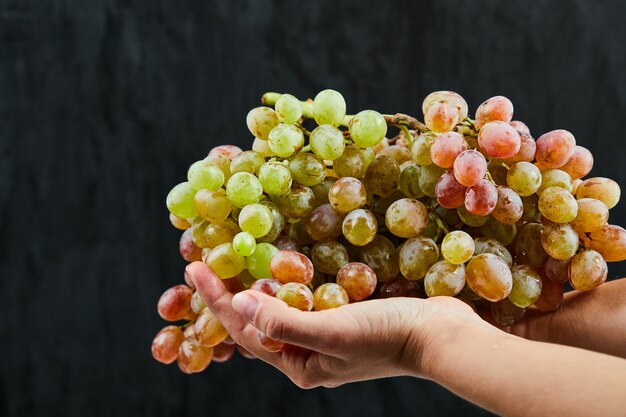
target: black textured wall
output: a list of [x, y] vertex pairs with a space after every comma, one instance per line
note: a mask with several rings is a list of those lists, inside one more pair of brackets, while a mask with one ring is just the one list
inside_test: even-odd
[[[0, 416], [18, 416], [323, 415], [327, 416], [412, 415], [483, 415], [488, 414], [427, 381], [400, 379], [354, 384], [331, 390], [301, 391], [268, 365], [239, 358], [191, 377], [153, 361], [149, 349], [152, 337], [163, 324], [154, 307], [162, 290], [182, 281], [183, 262], [177, 251], [178, 232], [169, 225], [164, 201], [167, 191], [185, 176], [187, 166], [217, 144], [232, 143], [249, 148], [251, 139], [243, 119], [266, 90], [290, 92], [304, 99], [327, 87], [344, 92], [350, 112], [370, 107], [383, 111], [418, 114], [424, 96], [435, 89], [452, 89], [462, 94], [474, 109], [484, 98], [498, 94], [509, 96], [516, 106], [516, 118], [526, 121], [535, 135], [556, 128], [568, 128], [596, 157], [595, 175], [609, 176], [626, 185], [623, 124], [626, 107], [625, 4], [619, 0], [510, 1], [488, 0], [374, 2], [361, 0], [297, 2], [261, 0], [41, 1], [0, 0]], [[626, 225], [624, 202], [610, 213], [612, 222]], [[611, 276], [626, 273], [624, 265], [612, 265]]]

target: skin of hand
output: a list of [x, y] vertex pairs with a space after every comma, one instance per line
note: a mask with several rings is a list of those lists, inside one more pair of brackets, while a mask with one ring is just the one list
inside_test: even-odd
[[[445, 323], [456, 323], [481, 327], [488, 331], [501, 332], [486, 323], [464, 302], [448, 297], [437, 297], [429, 299], [405, 298], [366, 301], [317, 312], [303, 312], [287, 306], [283, 301], [254, 290], [249, 290], [233, 295], [226, 290], [221, 280], [203, 262], [196, 262], [187, 266], [186, 272], [207, 305], [227, 329], [234, 341], [259, 358], [279, 369], [301, 388], [323, 387], [335, 387], [348, 382], [403, 375], [412, 375], [429, 379], [428, 365], [429, 347], [436, 346], [435, 336], [446, 327]], [[259, 332], [271, 339], [284, 342], [285, 346], [278, 352], [267, 351], [260, 343]]]

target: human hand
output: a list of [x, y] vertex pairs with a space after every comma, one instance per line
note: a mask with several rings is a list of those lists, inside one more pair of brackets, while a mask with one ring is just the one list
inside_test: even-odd
[[[430, 357], [445, 340], [447, 330], [457, 325], [474, 325], [498, 331], [488, 325], [463, 302], [450, 297], [437, 297], [428, 299], [398, 298], [360, 302], [318, 312], [303, 312], [287, 306], [283, 301], [254, 290], [248, 290], [234, 295], [228, 292], [219, 278], [203, 262], [193, 262], [185, 270], [206, 304], [222, 323], [236, 343], [287, 375], [294, 383], [303, 388], [320, 386], [333, 387], [349, 382], [402, 375], [410, 375], [429, 378]], [[286, 343], [280, 352], [269, 352], [260, 343], [259, 332], [272, 339]]]

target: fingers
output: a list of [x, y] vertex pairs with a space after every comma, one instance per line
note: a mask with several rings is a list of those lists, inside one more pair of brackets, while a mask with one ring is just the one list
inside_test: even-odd
[[342, 331], [345, 326], [341, 319], [331, 320], [327, 311], [317, 312], [303, 312], [287, 306], [283, 301], [258, 291], [248, 290], [235, 295], [232, 300], [232, 308], [244, 317], [269, 338], [324, 353], [331, 354], [338, 352], [337, 346], [341, 340]]

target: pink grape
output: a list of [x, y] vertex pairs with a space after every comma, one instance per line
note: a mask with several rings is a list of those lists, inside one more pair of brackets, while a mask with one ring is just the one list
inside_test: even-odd
[[530, 134], [523, 132], [518, 132], [521, 140], [520, 145], [520, 149], [516, 154], [509, 158], [505, 158], [503, 161], [509, 165], [519, 162], [531, 162], [535, 158], [536, 148], [536, 143], [534, 139]]
[[569, 174], [573, 180], [582, 178], [588, 174], [593, 169], [594, 159], [592, 153], [587, 149], [581, 146], [576, 146], [573, 154], [567, 163], [560, 168], [562, 170]]
[[546, 168], [559, 168], [567, 163], [574, 153], [576, 145], [575, 137], [569, 131], [560, 129], [554, 130], [544, 134], [538, 138], [536, 144], [537, 148], [536, 153], [536, 159], [537, 163]]
[[496, 158], [511, 158], [519, 152], [521, 145], [521, 139], [519, 133], [507, 123], [499, 121], [494, 121], [486, 124], [481, 128], [478, 137], [478, 142], [481, 148], [490, 156]]
[[359, 301], [363, 300], [370, 296], [375, 290], [377, 282], [377, 278], [374, 270], [365, 264], [358, 262], [353, 262], [345, 265], [341, 268], [337, 274], [336, 281], [348, 294], [350, 302]]
[[509, 123], [512, 127], [516, 129], [519, 133], [525, 133], [529, 135], [530, 135], [530, 131], [528, 127], [525, 123], [520, 121], [514, 120]]
[[476, 115], [476, 127], [481, 128], [487, 123], [494, 121], [501, 121], [508, 124], [512, 118], [514, 109], [511, 101], [507, 98], [503, 96], [496, 96], [490, 98], [484, 102], [477, 108]]
[[313, 278], [314, 268], [312, 262], [304, 254], [293, 251], [277, 251], [272, 257], [270, 263], [270, 268], [273, 278], [279, 281], [281, 284], [285, 284], [289, 282], [296, 282], [304, 284], [309, 284]]
[[456, 179], [451, 170], [444, 172], [437, 182], [435, 188], [435, 195], [438, 203], [444, 208], [453, 209], [463, 205], [465, 200], [465, 193], [467, 188], [459, 183]]
[[282, 285], [279, 280], [273, 279], [260, 279], [253, 282], [249, 289], [251, 289], [262, 292], [271, 296], [275, 296], [278, 290]]
[[475, 150], [465, 150], [458, 155], [453, 164], [453, 170], [456, 180], [462, 185], [466, 187], [471, 187], [479, 183], [484, 177], [487, 171], [487, 163], [483, 154]]
[[485, 216], [491, 213], [495, 209], [498, 198], [498, 192], [495, 185], [487, 180], [481, 180], [478, 184], [467, 189], [465, 196], [465, 207], [469, 213], [479, 216]]
[[170, 288], [163, 293], [160, 298], [157, 305], [158, 313], [164, 320], [171, 321], [177, 321], [185, 318], [192, 314], [191, 305], [191, 299], [193, 295], [192, 289], [185, 285], [177, 285]]
[[440, 135], [433, 144], [430, 149], [430, 155], [433, 162], [437, 165], [443, 168], [451, 168], [453, 165], [455, 160], [460, 153], [468, 149], [468, 146], [463, 136], [456, 132], [448, 132]]

